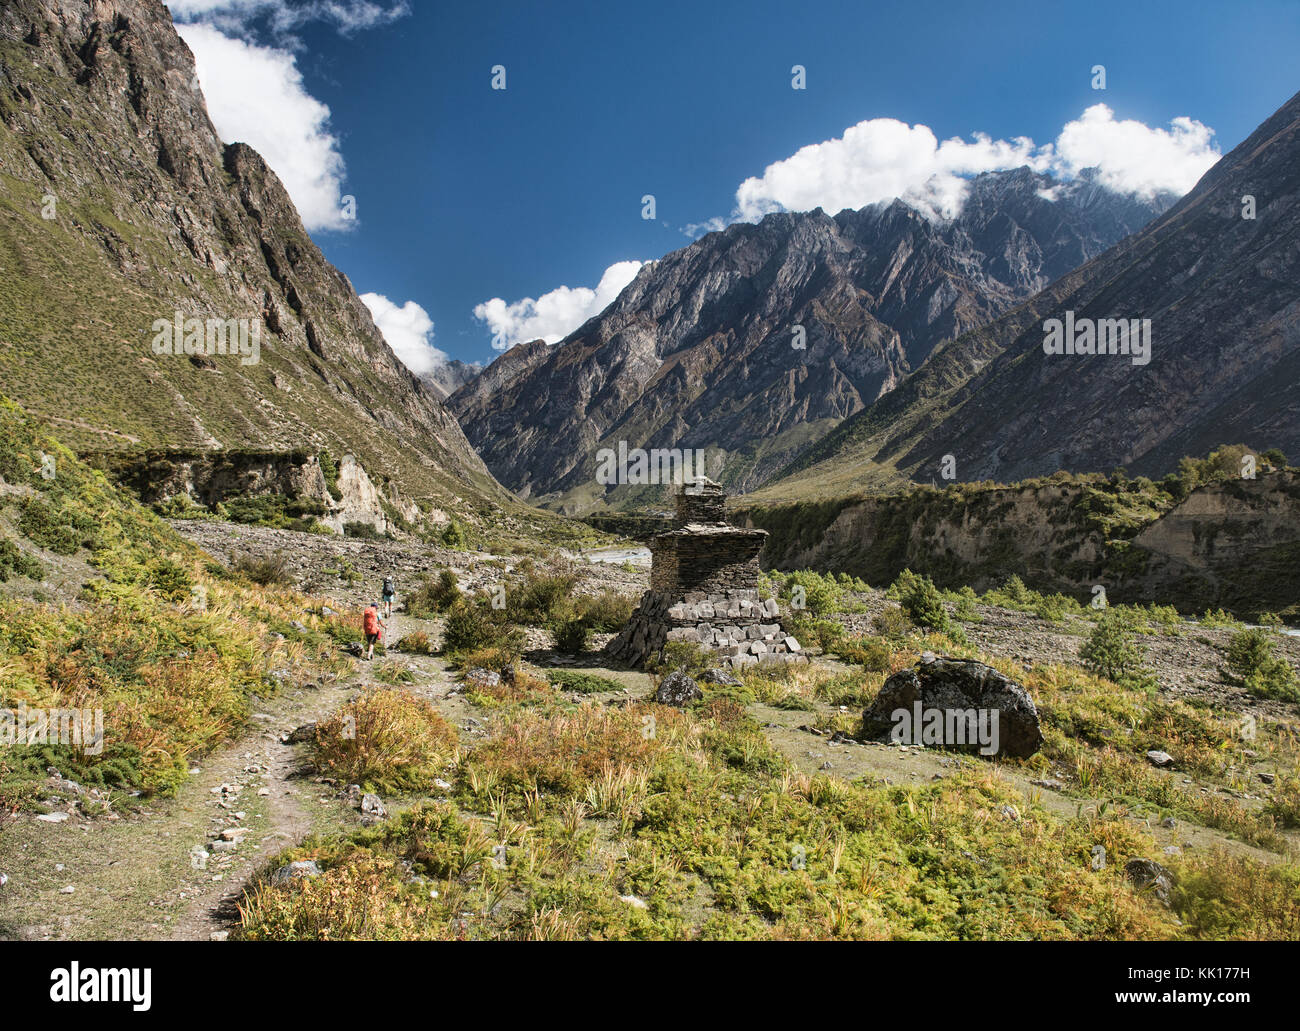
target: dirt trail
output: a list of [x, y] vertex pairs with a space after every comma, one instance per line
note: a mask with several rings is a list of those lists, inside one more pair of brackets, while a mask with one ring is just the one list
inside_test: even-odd
[[[233, 905], [255, 871], [271, 855], [295, 843], [312, 830], [346, 825], [347, 810], [341, 800], [332, 812], [311, 802], [322, 791], [308, 779], [294, 777], [303, 747], [280, 744], [282, 732], [331, 713], [358, 689], [363, 678], [354, 675], [316, 688], [289, 687], [277, 697], [259, 702], [246, 734], [202, 760], [174, 798], [147, 801], [140, 810], [115, 820], [72, 817], [61, 823], [46, 823], [24, 813], [0, 835], [0, 872], [8, 873], [0, 937], [27, 939], [205, 939], [228, 929], [236, 913]], [[230, 829], [238, 840], [229, 852], [226, 844], [213, 847], [211, 834]]]

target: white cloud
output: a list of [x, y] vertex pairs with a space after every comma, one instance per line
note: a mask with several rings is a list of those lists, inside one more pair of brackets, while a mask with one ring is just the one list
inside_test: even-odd
[[360, 295], [385, 339], [399, 359], [416, 375], [427, 373], [448, 361], [446, 354], [432, 346], [434, 323], [424, 308], [414, 301], [408, 300], [400, 307], [383, 295], [371, 292]]
[[307, 92], [292, 52], [258, 45], [228, 36], [208, 24], [179, 25], [179, 31], [194, 54], [198, 76], [214, 126], [224, 142], [244, 142], [256, 149], [281, 179], [309, 231], [348, 228], [352, 224], [343, 218], [341, 200], [344, 165], [337, 140], [328, 128], [330, 109]]
[[790, 157], [767, 166], [761, 176], [748, 178], [737, 189], [735, 219], [753, 221], [772, 211], [824, 209], [830, 213], [899, 198], [931, 217], [950, 218], [959, 213], [967, 192], [967, 177], [983, 172], [1026, 166], [1068, 178], [1089, 167], [1099, 167], [1101, 182], [1112, 189], [1147, 196], [1162, 191], [1184, 194], [1220, 156], [1212, 142], [1213, 130], [1188, 117], [1175, 118], [1169, 131], [1132, 120], [1116, 121], [1110, 108], [1098, 103], [1064, 127], [1055, 144], [1036, 145], [1029, 137], [998, 141], [977, 132], [970, 142], [955, 138], [939, 142], [930, 128], [885, 118], [867, 120], [847, 129], [841, 137], [804, 147]]
[[1151, 128], [1137, 120], [1116, 121], [1112, 111], [1102, 103], [1086, 109], [1081, 118], [1066, 124], [1056, 143], [1057, 166], [1072, 174], [1087, 167], [1099, 167], [1101, 183], [1112, 189], [1149, 197], [1164, 190], [1181, 195], [1188, 192], [1221, 155], [1212, 144], [1213, 130], [1189, 117], [1174, 118], [1170, 130]]
[[346, 34], [387, 24], [409, 14], [411, 6], [403, 0], [388, 6], [367, 0], [318, 0], [294, 3], [289, 0], [170, 0], [169, 7], [178, 22], [206, 22], [220, 28], [228, 34], [242, 34], [250, 29], [255, 22], [263, 21], [272, 32], [285, 33], [311, 22], [321, 21], [333, 24], [341, 33]]
[[504, 350], [516, 343], [542, 339], [551, 344], [558, 342], [593, 316], [604, 310], [633, 279], [644, 263], [630, 260], [613, 264], [604, 273], [596, 288], [560, 286], [536, 299], [526, 298], [512, 302], [495, 297], [474, 307], [474, 317], [486, 323], [493, 336], [493, 348]]

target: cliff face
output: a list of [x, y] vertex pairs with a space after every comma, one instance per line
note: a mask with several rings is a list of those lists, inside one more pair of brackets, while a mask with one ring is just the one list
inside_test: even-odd
[[[1293, 454], [1300, 448], [1300, 405], [1295, 401], [1300, 366], [1300, 103], [1298, 94], [1211, 169], [1188, 195], [1154, 223], [1062, 279], [995, 323], [947, 343], [896, 390], [828, 435], [761, 492], [768, 497], [845, 493], [884, 466], [926, 482], [938, 473], [945, 453], [954, 456], [958, 479], [1012, 481], [1064, 469], [1074, 472], [1108, 471], [1119, 465], [1150, 475], [1170, 470], [1183, 455], [1204, 454], [1228, 440]], [[1078, 325], [1112, 319], [1149, 320], [1150, 361], [1135, 364], [1131, 355], [1044, 353], [1048, 322], [1068, 318]]]
[[[622, 486], [606, 494], [594, 484], [596, 450], [625, 441], [629, 447], [708, 449], [708, 475], [741, 490], [754, 487], [839, 423], [889, 391], [942, 340], [988, 321], [1163, 211], [1169, 199], [1147, 204], [1097, 188], [1087, 179], [1066, 185], [1023, 169], [978, 177], [960, 218], [936, 225], [899, 202], [829, 216], [821, 212], [770, 215], [757, 225], [736, 224], [646, 266], [607, 309], [554, 347], [532, 344], [512, 349], [448, 402], [500, 482], [521, 493], [576, 510], [599, 502], [638, 501], [636, 490]], [[1043, 195], [1054, 186], [1055, 202]]]
[[[336, 456], [352, 454], [373, 478], [390, 479], [405, 494], [458, 510], [508, 502], [431, 388], [409, 372], [389, 349], [348, 279], [326, 260], [306, 232], [279, 179], [250, 147], [218, 140], [196, 83], [193, 58], [158, 0], [9, 0], [0, 11], [0, 390], [48, 421], [76, 448], [200, 447], [328, 450]], [[172, 324], [179, 312], [182, 319], [229, 320], [260, 336], [257, 356], [199, 353], [158, 353], [158, 326]]]
[[929, 576], [945, 588], [969, 585], [980, 591], [998, 585], [1014, 572], [1040, 591], [1064, 591], [1086, 602], [1094, 585], [1104, 585], [1111, 602], [1169, 603], [1188, 613], [1222, 605], [1252, 618], [1259, 610], [1300, 613], [1300, 474], [1293, 470], [1203, 485], [1120, 540], [1089, 523], [1095, 495], [1086, 484], [1052, 479], [1014, 487], [972, 487], [914, 491], [828, 503], [749, 508], [741, 521], [771, 532], [762, 560], [767, 567], [847, 572], [884, 587], [906, 569]]

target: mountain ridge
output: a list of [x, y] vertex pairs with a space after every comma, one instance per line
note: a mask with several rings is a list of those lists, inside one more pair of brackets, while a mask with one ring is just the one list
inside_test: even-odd
[[741, 491], [757, 486], [844, 419], [886, 394], [944, 338], [988, 321], [1156, 214], [1173, 198], [1144, 201], [1101, 190], [1089, 174], [1066, 184], [1025, 168], [975, 177], [961, 217], [936, 224], [898, 200], [831, 216], [822, 211], [770, 214], [757, 223], [737, 223], [647, 265], [605, 310], [551, 348], [514, 348], [448, 401], [470, 439], [499, 480], [526, 498], [542, 498], [564, 511], [648, 500], [646, 492], [620, 485], [606, 497], [593, 481], [595, 452], [624, 440], [631, 447], [709, 449], [709, 475]]

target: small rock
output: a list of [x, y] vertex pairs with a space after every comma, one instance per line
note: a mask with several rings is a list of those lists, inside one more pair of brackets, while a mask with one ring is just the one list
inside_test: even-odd
[[376, 818], [381, 819], [387, 816], [387, 811], [378, 795], [371, 793], [366, 793], [362, 798], [360, 804], [360, 809], [362, 813]]
[[741, 687], [743, 683], [729, 671], [719, 668], [713, 668], [705, 671], [699, 678], [701, 682], [715, 685]]
[[1154, 861], [1142, 858], [1133, 858], [1125, 866], [1125, 874], [1130, 881], [1140, 891], [1151, 890], [1163, 904], [1168, 905], [1173, 885], [1173, 876], [1170, 871]]
[[281, 867], [274, 872], [269, 880], [275, 885], [282, 885], [290, 883], [297, 879], [318, 876], [322, 872], [315, 861], [305, 860], [291, 862]]
[[647, 903], [643, 900], [633, 895], [620, 895], [619, 899], [637, 909], [644, 910], [648, 908]]
[[75, 893], [75, 887], [71, 885], [68, 885], [59, 890], [61, 894], [71, 894]]
[[227, 941], [229, 936], [229, 931], [212, 931], [209, 936], [209, 940], [214, 941]]
[[35, 818], [39, 821], [50, 823], [61, 823], [65, 821], [69, 818], [69, 814], [65, 812], [56, 812], [45, 814], [38, 814]]
[[1258, 772], [1258, 776], [1261, 782], [1268, 784], [1273, 784], [1275, 781], [1275, 775], [1270, 772]]
[[300, 726], [281, 738], [282, 742], [286, 744], [296, 744], [309, 742], [315, 739], [317, 727], [316, 723], [312, 722]]
[[1173, 829], [1177, 827], [1177, 821], [1172, 817], [1166, 817], [1161, 822], [1161, 827], [1168, 829]]
[[1146, 757], [1151, 764], [1160, 768], [1168, 767], [1174, 763], [1173, 757], [1164, 751], [1154, 750], [1146, 752]]

